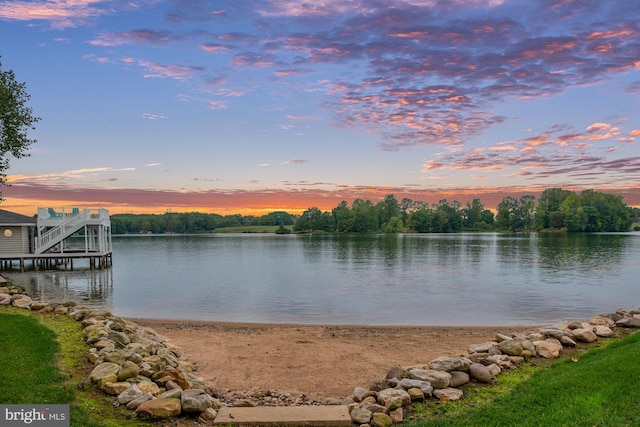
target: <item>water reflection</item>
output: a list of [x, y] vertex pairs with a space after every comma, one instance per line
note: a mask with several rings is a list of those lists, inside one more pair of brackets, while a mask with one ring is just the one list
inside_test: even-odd
[[356, 235], [218, 235], [122, 236], [113, 238], [114, 253], [112, 270], [11, 273], [11, 279], [42, 299], [72, 300], [93, 307], [104, 307], [121, 316], [224, 321], [324, 324], [486, 325], [546, 323], [555, 319], [578, 318], [640, 302], [640, 288], [636, 285], [640, 272], [637, 256], [640, 251], [640, 234], [556, 235], [477, 233], [456, 234]]
[[60, 302], [73, 301], [91, 308], [105, 308], [110, 309], [112, 305], [112, 295], [114, 286], [112, 268], [100, 270], [92, 269], [85, 269], [70, 271], [29, 271], [21, 273], [8, 273], [4, 275], [14, 284], [20, 286], [34, 299], [53, 302]]

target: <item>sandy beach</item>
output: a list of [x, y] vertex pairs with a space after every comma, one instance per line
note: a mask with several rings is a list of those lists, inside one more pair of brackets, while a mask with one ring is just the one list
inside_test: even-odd
[[527, 330], [532, 327], [436, 327], [320, 326], [268, 324], [253, 324], [147, 319], [129, 319], [142, 326], [149, 327], [168, 338], [170, 343], [180, 349], [188, 360], [196, 364], [198, 374], [213, 388], [226, 391], [244, 391], [254, 389], [270, 390], [278, 393], [303, 394], [314, 400], [322, 401], [329, 397], [341, 398], [350, 396], [356, 386], [366, 387], [372, 382], [382, 379], [393, 365], [423, 364], [437, 357], [466, 355], [469, 345], [493, 339], [496, 333], [506, 334]]

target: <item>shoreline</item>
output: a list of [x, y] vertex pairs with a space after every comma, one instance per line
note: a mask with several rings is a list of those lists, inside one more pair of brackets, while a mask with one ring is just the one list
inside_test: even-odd
[[384, 377], [390, 368], [397, 365], [405, 366], [426, 363], [440, 356], [456, 357], [467, 353], [468, 346], [492, 340], [497, 333], [507, 334], [529, 330], [537, 326], [371, 326], [349, 325], [313, 325], [199, 321], [126, 317], [142, 327], [149, 327], [164, 337], [198, 367], [197, 374], [221, 394], [250, 394], [258, 390], [302, 396], [320, 401], [330, 398], [343, 398], [351, 395], [355, 387], [364, 385]]

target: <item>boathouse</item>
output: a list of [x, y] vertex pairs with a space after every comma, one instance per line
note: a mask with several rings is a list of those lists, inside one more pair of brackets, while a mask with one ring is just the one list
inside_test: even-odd
[[0, 210], [0, 270], [10, 270], [18, 267], [22, 272], [29, 264], [34, 269], [73, 269], [74, 260], [88, 260], [90, 268], [105, 268], [112, 265], [112, 252], [111, 229], [109, 213], [106, 209], [96, 209], [64, 208], [57, 210], [53, 208], [39, 208], [35, 218], [22, 215], [4, 210]]

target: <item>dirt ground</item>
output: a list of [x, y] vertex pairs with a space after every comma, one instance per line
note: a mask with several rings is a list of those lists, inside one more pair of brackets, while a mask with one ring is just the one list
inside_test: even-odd
[[373, 382], [384, 378], [390, 367], [398, 365], [424, 364], [437, 357], [466, 355], [468, 346], [490, 340], [498, 333], [508, 334], [529, 329], [531, 327], [371, 327], [349, 326], [315, 326], [229, 323], [143, 319], [130, 319], [139, 325], [152, 328], [184, 353], [186, 359], [196, 364], [198, 376], [204, 377], [205, 383], [217, 389], [235, 390], [266, 389], [280, 393], [303, 394], [319, 401], [328, 397], [342, 398], [350, 396], [356, 386], [366, 387]]

